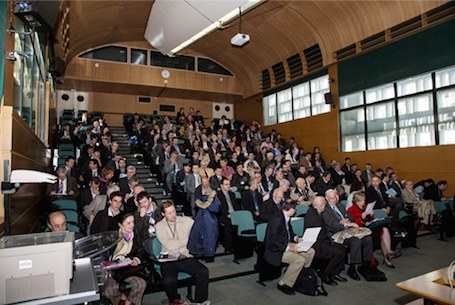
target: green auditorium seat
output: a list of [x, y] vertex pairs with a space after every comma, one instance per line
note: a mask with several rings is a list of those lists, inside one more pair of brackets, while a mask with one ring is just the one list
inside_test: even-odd
[[238, 211], [234, 211], [231, 215], [231, 221], [232, 225], [237, 226], [238, 226], [237, 230], [238, 234], [238, 236], [247, 237], [256, 237], [255, 224], [254, 222], [252, 213], [249, 211], [244, 210], [240, 210]]

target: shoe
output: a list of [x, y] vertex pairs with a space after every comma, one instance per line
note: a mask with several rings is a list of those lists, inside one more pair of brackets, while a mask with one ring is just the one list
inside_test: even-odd
[[371, 267], [373, 273], [376, 273], [377, 275], [384, 276], [385, 278], [385, 273], [381, 271], [376, 267]]
[[335, 281], [334, 280], [332, 276], [328, 275], [324, 275], [322, 278], [322, 282], [325, 284], [333, 286], [334, 286], [339, 284]]
[[390, 261], [392, 259], [397, 258], [401, 256], [401, 251], [398, 250], [387, 254], [386, 255], [386, 259]]
[[383, 265], [384, 265], [389, 268], [394, 269], [395, 269], [395, 267], [391, 261], [386, 259], [383, 260]]
[[288, 295], [293, 295], [295, 294], [294, 289], [286, 285], [281, 285], [277, 284], [277, 289]]
[[360, 278], [355, 268], [355, 266], [350, 266], [347, 272], [348, 276], [352, 278], [353, 280], [360, 281]]
[[340, 275], [335, 275], [334, 274], [333, 279], [339, 282], [347, 282], [347, 279], [343, 277]]

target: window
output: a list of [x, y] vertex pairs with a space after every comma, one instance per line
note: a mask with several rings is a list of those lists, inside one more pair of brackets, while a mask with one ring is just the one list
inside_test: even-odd
[[137, 49], [131, 49], [131, 64], [142, 65], [147, 65], [147, 50]]
[[126, 63], [127, 61], [127, 49], [126, 47], [114, 46], [107, 46], [105, 47], [100, 48], [81, 54], [79, 57], [91, 59], [94, 59], [110, 61], [122, 62]]
[[284, 90], [277, 93], [278, 116], [278, 123], [280, 123], [292, 120], [292, 93], [291, 88]]
[[311, 116], [311, 106], [310, 87], [309, 82], [305, 82], [307, 83], [300, 84], [292, 88], [293, 100], [294, 115], [294, 119], [304, 118]]
[[276, 101], [276, 94], [272, 94], [263, 98], [263, 106], [264, 124], [267, 125], [277, 124]]
[[209, 59], [203, 58], [198, 58], [198, 71], [200, 72], [204, 72], [217, 74], [224, 75], [233, 76], [233, 74], [228, 70], [219, 64]]
[[[450, 144], [455, 144], [455, 65], [430, 73], [419, 75], [395, 82], [368, 89], [340, 97], [340, 117], [341, 145], [343, 151], [370, 150]], [[366, 111], [366, 120], [363, 119], [363, 111]]]
[[311, 87], [312, 110], [312, 115], [315, 115], [330, 112], [331, 106], [325, 102], [324, 94], [329, 92], [329, 83], [328, 74], [310, 81]]
[[438, 92], [437, 95], [438, 118], [439, 144], [455, 144], [455, 88], [444, 90]]
[[[329, 92], [329, 81], [328, 74], [320, 77], [301, 83], [289, 88], [284, 89], [263, 98], [264, 125], [269, 125], [293, 120], [308, 117], [319, 114], [329, 112], [331, 108], [329, 104], [326, 104], [324, 94]], [[271, 115], [270, 111], [277, 111]]]
[[365, 143], [365, 123], [364, 108], [352, 109], [354, 110], [345, 111], [340, 113], [342, 123], [341, 127], [342, 141], [342, 150], [348, 152], [362, 150], [364, 150], [366, 146]]
[[185, 56], [179, 55], [172, 57], [167, 56], [155, 51], [151, 51], [151, 66], [157, 66], [171, 68], [195, 71], [195, 58], [191, 56]]

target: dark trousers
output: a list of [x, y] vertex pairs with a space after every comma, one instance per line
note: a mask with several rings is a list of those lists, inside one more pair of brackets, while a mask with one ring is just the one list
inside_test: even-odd
[[359, 264], [365, 262], [371, 262], [373, 254], [373, 244], [371, 234], [370, 236], [366, 236], [361, 239], [354, 237], [344, 240], [344, 244], [350, 247], [350, 264]]
[[344, 269], [345, 259], [345, 248], [341, 245], [339, 246], [328, 243], [328, 244], [321, 245], [320, 250], [316, 252], [315, 258], [325, 261], [321, 263], [324, 273], [331, 275], [336, 275], [340, 273]]
[[221, 216], [220, 221], [223, 225], [222, 227], [224, 231], [224, 247], [227, 252], [233, 251], [232, 250], [232, 227], [230, 218], [226, 216], [227, 217], [222, 217]]
[[201, 303], [208, 299], [208, 287], [209, 273], [207, 268], [196, 259], [192, 258], [161, 264], [161, 270], [163, 281], [163, 286], [170, 303], [177, 299], [181, 299], [177, 291], [177, 280], [179, 272], [184, 272], [192, 276], [195, 282], [196, 287], [195, 298], [194, 302]]

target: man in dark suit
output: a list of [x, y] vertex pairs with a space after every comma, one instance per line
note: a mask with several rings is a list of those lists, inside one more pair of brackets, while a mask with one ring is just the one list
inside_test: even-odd
[[304, 223], [305, 228], [322, 227], [316, 242], [313, 246], [316, 252], [315, 258], [319, 260], [322, 266], [323, 275], [322, 278], [323, 282], [329, 285], [337, 285], [336, 281], [345, 282], [345, 278], [339, 275], [344, 268], [345, 248], [341, 245], [333, 243], [329, 233], [321, 215], [324, 211], [326, 206], [326, 200], [321, 196], [315, 197], [313, 202], [310, 206], [305, 216]]
[[48, 186], [48, 194], [51, 196], [69, 196], [75, 199], [77, 199], [79, 195], [79, 192], [76, 179], [67, 175], [66, 167], [60, 166], [57, 170], [57, 175], [58, 179], [55, 183]]
[[424, 195], [424, 199], [427, 200], [439, 201], [448, 199], [443, 196], [443, 191], [447, 190], [448, 185], [447, 181], [443, 180], [441, 180], [435, 185], [436, 184], [431, 184], [431, 185], [425, 188]]
[[325, 171], [321, 177], [315, 182], [314, 187], [318, 195], [323, 196], [325, 196], [325, 192], [329, 189], [333, 189], [334, 187], [331, 177], [331, 175], [330, 171]]
[[98, 177], [94, 177], [90, 182], [88, 187], [84, 188], [81, 193], [80, 198], [80, 207], [83, 209], [85, 206], [90, 204], [97, 195], [100, 195], [100, 189], [99, 191], [100, 185], [100, 178]]
[[221, 184], [224, 177], [222, 175], [222, 169], [219, 167], [215, 169], [215, 175], [211, 176], [209, 180], [210, 186], [212, 189], [217, 191], [221, 190]]
[[384, 190], [380, 188], [381, 183], [381, 179], [377, 176], [373, 176], [371, 180], [371, 184], [366, 190], [366, 203], [369, 203], [376, 202], [374, 208], [375, 209], [382, 209], [389, 214], [390, 212], [390, 203], [387, 195]]
[[120, 212], [120, 210], [123, 204], [123, 195], [119, 192], [113, 192], [109, 198], [109, 203], [104, 210], [99, 211], [96, 215], [90, 227], [90, 235], [103, 232], [114, 230], [118, 230], [118, 226], [117, 222], [115, 218]]
[[316, 160], [315, 163], [314, 169], [313, 170], [313, 174], [316, 178], [317, 179], [323, 176], [325, 169], [320, 160]]
[[284, 195], [284, 191], [282, 189], [278, 188], [273, 192], [273, 193], [271, 197], [262, 204], [262, 207], [260, 211], [260, 217], [264, 222], [268, 222], [269, 221], [275, 216], [280, 213], [282, 207]]
[[275, 179], [273, 175], [274, 170], [274, 166], [273, 165], [271, 166], [266, 167], [262, 175], [262, 179], [261, 182], [265, 191], [270, 191], [272, 188], [275, 181]]
[[165, 176], [165, 191], [169, 194], [172, 192], [174, 181], [176, 181], [176, 176], [179, 170], [180, 171], [183, 167], [182, 162], [177, 152], [175, 151], [171, 153], [171, 158], [165, 161], [163, 172]]
[[235, 195], [231, 190], [230, 192], [231, 184], [228, 179], [224, 179], [221, 185], [221, 190], [217, 192], [217, 196], [221, 203], [221, 210], [219, 220], [224, 226], [225, 250], [226, 252], [230, 252], [232, 250], [232, 246], [231, 225], [230, 214], [235, 211], [240, 210], [240, 207], [235, 197]]
[[401, 197], [401, 195], [403, 188], [400, 181], [399, 182], [398, 177], [396, 173], [395, 172], [391, 172], [390, 175], [390, 187], [394, 189], [397, 194], [396, 196], [399, 197]]
[[98, 161], [95, 159], [90, 159], [88, 163], [88, 167], [83, 174], [83, 183], [85, 187], [87, 187], [93, 177], [98, 177], [100, 176], [99, 165]]
[[[349, 228], [358, 228], [358, 225], [353, 220], [352, 216], [348, 213], [343, 205], [338, 203], [338, 197], [336, 191], [330, 189], [326, 194], [326, 199], [328, 203], [327, 207], [322, 214], [322, 217], [329, 233], [332, 235], [338, 232], [343, 231]], [[362, 238], [352, 237], [344, 240], [344, 244], [350, 248], [350, 266], [347, 273], [353, 280], [361, 280], [356, 269], [356, 265], [362, 264], [362, 268], [369, 269], [371, 268], [371, 262], [373, 255], [373, 244], [371, 235]]]
[[311, 247], [306, 253], [299, 249], [296, 244], [302, 240], [300, 237], [296, 236], [292, 229], [290, 219], [295, 213], [296, 202], [292, 201], [285, 202], [281, 211], [269, 221], [266, 231], [264, 242], [265, 249], [264, 254], [265, 261], [274, 266], [280, 266], [282, 262], [290, 264], [277, 285], [277, 288], [286, 294], [292, 295], [294, 292], [293, 287], [302, 269], [310, 267], [312, 261], [316, 251]]
[[367, 163], [365, 169], [362, 173], [361, 177], [362, 181], [363, 182], [365, 187], [367, 187], [369, 182], [372, 178], [373, 177], [372, 166], [370, 163]]
[[243, 207], [244, 210], [248, 210], [252, 212], [254, 220], [260, 222], [258, 221], [262, 221], [260, 217], [260, 213], [263, 202], [262, 196], [258, 191], [258, 187], [259, 181], [255, 179], [251, 179], [250, 182], [249, 186], [250, 186], [249, 190], [244, 190], [246, 191], [241, 192], [242, 203]]
[[65, 160], [65, 168], [69, 177], [72, 177], [76, 179], [76, 181], [78, 176], [77, 171], [75, 165], [75, 158], [71, 156], [68, 156]]
[[127, 167], [126, 172], [126, 177], [119, 179], [119, 183], [118, 184], [120, 188], [120, 190], [124, 195], [131, 192], [131, 188], [129, 185], [130, 179], [136, 175], [136, 168], [132, 165], [131, 165]]

